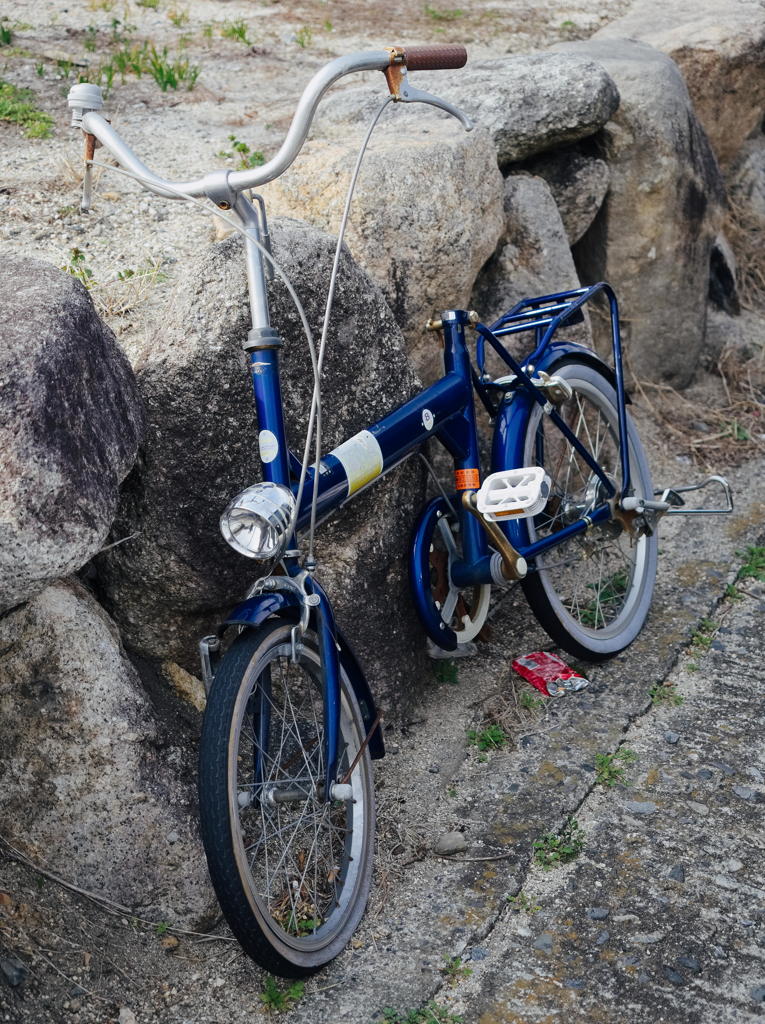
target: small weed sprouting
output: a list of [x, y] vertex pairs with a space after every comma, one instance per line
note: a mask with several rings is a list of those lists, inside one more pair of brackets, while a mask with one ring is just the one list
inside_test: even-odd
[[86, 51], [94, 53], [97, 48], [97, 29], [93, 24], [86, 27], [83, 45]]
[[170, 88], [177, 89], [181, 83], [185, 83], [188, 90], [193, 89], [201, 69], [197, 66], [191, 64], [186, 57], [178, 57], [174, 59], [169, 57], [167, 47], [163, 48], [161, 52], [153, 46], [147, 50], [148, 63], [147, 69], [163, 92]]
[[251, 47], [252, 43], [247, 34], [247, 26], [243, 19], [235, 21], [226, 21], [221, 28], [220, 33], [222, 38], [230, 39]]
[[743, 442], [751, 440], [751, 435], [749, 431], [738, 422], [739, 421], [735, 419], [726, 424], [725, 430], [722, 436], [732, 438], [734, 441]]
[[444, 957], [444, 964], [438, 971], [452, 986], [456, 985], [459, 981], [471, 976], [473, 972], [471, 968], [465, 966], [459, 956], [453, 957]]
[[734, 601], [743, 599], [743, 595], [739, 592], [734, 584], [727, 584], [724, 593], [725, 598], [729, 599]]
[[332, 21], [327, 18], [323, 23], [322, 27], [325, 32], [330, 32], [334, 31], [334, 27]]
[[85, 264], [86, 257], [84, 252], [75, 246], [70, 251], [69, 260], [59, 268], [68, 273], [82, 282], [86, 288], [91, 288], [95, 283], [92, 269]]
[[486, 752], [490, 750], [502, 749], [510, 740], [501, 726], [494, 724], [488, 726], [481, 730], [472, 730], [468, 731], [467, 736], [468, 742], [472, 745], [476, 746], [481, 752]]
[[156, 10], [159, 6], [159, 0], [136, 0], [136, 5], [140, 7]]
[[628, 785], [624, 775], [625, 768], [636, 760], [636, 755], [633, 751], [626, 748], [620, 748], [615, 753], [595, 754], [596, 783], [609, 787], [619, 784]]
[[268, 1012], [283, 1012], [288, 1010], [304, 996], [304, 982], [296, 981], [282, 988], [274, 978], [269, 976], [265, 981], [263, 989], [259, 997], [260, 1001]]
[[686, 667], [689, 672], [695, 672], [699, 671], [699, 666], [696, 662], [688, 663]]
[[228, 136], [232, 149], [228, 151], [224, 150], [216, 154], [219, 158], [226, 159], [233, 159], [236, 155], [238, 158], [238, 168], [245, 169], [264, 165], [265, 159], [264, 154], [258, 150], [251, 150], [248, 144], [238, 139], [232, 134]]
[[447, 796], [453, 799], [458, 796], [458, 789], [454, 786], [450, 786], [447, 790]]
[[448, 1008], [434, 1002], [430, 1002], [422, 1008], [408, 1011], [397, 1011], [392, 1008], [386, 1008], [379, 1024], [463, 1024], [463, 1017], [452, 1013]]
[[541, 910], [540, 906], [534, 903], [522, 889], [517, 895], [512, 896], [508, 895], [506, 898], [509, 905], [514, 912], [521, 913], [531, 916]]
[[168, 19], [175, 28], [180, 28], [189, 22], [189, 14], [187, 10], [182, 8], [172, 7], [167, 14]]
[[302, 48], [307, 48], [311, 44], [313, 37], [313, 31], [309, 26], [305, 25], [295, 32], [295, 42]]
[[692, 633], [691, 642], [694, 647], [708, 649], [711, 645], [713, 641], [713, 635], [717, 628], [717, 625], [713, 619], [705, 618], [700, 621], [696, 630]]
[[576, 858], [581, 852], [584, 846], [584, 835], [577, 821], [572, 818], [566, 821], [559, 833], [546, 833], [533, 843], [533, 853], [534, 861], [545, 870], [567, 863]]
[[169, 922], [164, 921], [160, 921], [154, 926], [155, 934], [159, 937], [166, 935], [170, 928]]
[[524, 690], [521, 694], [519, 703], [522, 709], [529, 711], [537, 710], [543, 708], [545, 703], [544, 698], [535, 696], [527, 690]]
[[677, 692], [676, 687], [674, 683], [657, 683], [649, 690], [649, 695], [654, 705], [665, 703], [675, 706], [681, 705], [684, 700], [683, 696]]
[[0, 21], [0, 46], [9, 46], [12, 42], [13, 34], [10, 25], [4, 17]]
[[743, 551], [736, 552], [737, 557], [744, 559], [743, 563], [737, 574], [737, 580], [752, 579], [765, 583], [765, 546], [749, 546]]
[[35, 70], [38, 77], [44, 77], [45, 73], [45, 66], [43, 62], [37, 62], [35, 65]]
[[459, 681], [457, 664], [452, 660], [445, 659], [433, 661], [433, 673], [435, 680], [438, 684], [444, 684], [457, 685]]
[[0, 79], [0, 121], [7, 121], [18, 125], [23, 128], [25, 137], [30, 138], [43, 139], [51, 136], [54, 121], [52, 117], [33, 105], [34, 94], [31, 90], [18, 87]]
[[425, 3], [424, 10], [425, 14], [434, 21], [453, 21], [462, 17], [465, 12], [461, 9], [439, 9]]

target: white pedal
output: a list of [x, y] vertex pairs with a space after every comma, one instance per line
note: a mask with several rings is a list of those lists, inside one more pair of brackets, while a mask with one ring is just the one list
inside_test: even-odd
[[542, 467], [526, 467], [494, 473], [486, 477], [477, 495], [477, 508], [487, 520], [494, 521], [513, 518], [533, 517], [544, 508], [550, 493], [551, 480]]

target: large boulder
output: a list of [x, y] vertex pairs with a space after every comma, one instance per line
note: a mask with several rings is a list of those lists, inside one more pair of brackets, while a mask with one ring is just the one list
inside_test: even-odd
[[749, 140], [743, 148], [727, 179], [730, 200], [738, 219], [746, 223], [749, 227], [765, 233], [765, 137], [761, 134], [756, 138]]
[[[604, 125], [618, 107], [619, 95], [614, 82], [597, 62], [577, 55], [546, 52], [470, 63], [464, 70], [411, 75], [413, 85], [449, 100], [463, 110], [491, 135], [500, 168], [505, 170], [512, 164], [544, 151], [588, 137]], [[369, 122], [380, 101], [380, 91], [367, 88], [349, 90], [329, 98], [318, 122], [319, 130], [328, 136], [347, 133], [348, 125]], [[424, 122], [423, 106], [406, 104], [398, 115], [408, 126]]]
[[[489, 324], [521, 299], [573, 289], [580, 286], [565, 229], [550, 189], [544, 179], [526, 173], [510, 174], [505, 181], [504, 207], [506, 220], [505, 232], [496, 253], [487, 263], [478, 279], [471, 302], [483, 321]], [[590, 341], [587, 327], [575, 327], [577, 340]], [[505, 374], [508, 370], [497, 365], [497, 370]], [[571, 328], [567, 328], [567, 336], [572, 337]], [[526, 335], [522, 344], [529, 343]]]
[[[380, 130], [368, 152], [356, 189], [346, 240], [355, 258], [380, 287], [406, 337], [411, 357], [420, 373], [429, 381], [441, 373], [439, 348], [424, 330], [425, 321], [445, 308], [465, 308], [479, 270], [493, 252], [502, 229], [502, 180], [489, 134], [481, 129], [467, 135], [454, 120], [444, 125], [433, 119], [423, 122], [402, 141], [402, 128]], [[262, 190], [272, 213], [297, 216], [326, 231], [337, 232], [358, 144], [339, 140], [308, 145], [288, 173]]]
[[180, 722], [158, 725], [156, 711], [123, 651], [116, 628], [93, 598], [77, 582], [58, 582], [0, 620], [0, 806], [4, 836], [32, 858], [80, 886], [129, 907], [143, 917], [196, 927], [210, 920], [215, 906], [196, 826], [193, 768], [179, 743]]
[[645, 44], [610, 39], [564, 44], [566, 50], [601, 62], [618, 85], [622, 105], [604, 130], [603, 157], [609, 165], [611, 184], [600, 214], [574, 251], [584, 283], [606, 279], [615, 287], [620, 303], [627, 354], [634, 374], [652, 379], [664, 379], [674, 386], [685, 387], [693, 377], [704, 336], [711, 250], [722, 219], [723, 188], [718, 166], [705, 134], [695, 116], [689, 95], [677, 66], [667, 57]]
[[570, 245], [574, 245], [584, 234], [593, 222], [604, 200], [610, 181], [610, 174], [607, 163], [601, 159], [582, 152], [575, 146], [543, 154], [527, 162], [524, 167], [529, 173], [544, 178], [549, 187], [559, 211]]
[[757, 0], [674, 0], [633, 0], [627, 12], [597, 32], [593, 38], [598, 40], [628, 38], [646, 43], [668, 55], [678, 64], [686, 82], [696, 114], [710, 141], [721, 164], [727, 166], [737, 155], [747, 137], [760, 129], [765, 113], [765, 6]]
[[[255, 418], [248, 374], [243, 364], [241, 345], [250, 325], [242, 241], [234, 236], [214, 246], [190, 267], [156, 333], [132, 353], [148, 417], [147, 437], [136, 469], [125, 484], [114, 536], [138, 535], [98, 559], [99, 587], [131, 650], [147, 659], [175, 662], [194, 673], [198, 637], [210, 631], [264, 567], [231, 551], [219, 534], [218, 519], [231, 496], [257, 479]], [[342, 625], [352, 637], [375, 690], [391, 703], [424, 672], [424, 645], [408, 593], [405, 556], [412, 523], [425, 491], [420, 461], [409, 460], [319, 529], [319, 579], [327, 586]], [[344, 249], [323, 374], [323, 446], [325, 451], [378, 419], [416, 391], [419, 384], [406, 358], [403, 339], [383, 296]], [[272, 224], [275, 255], [298, 289], [315, 335], [319, 335], [335, 241], [302, 223], [275, 220]], [[287, 430], [292, 449], [301, 454], [312, 383], [309, 358], [300, 323], [285, 289], [278, 281], [271, 288], [273, 322], [286, 342], [280, 358]]]
[[4, 284], [0, 298], [0, 579], [0, 611], [11, 608], [42, 590], [49, 581], [78, 569], [101, 547], [112, 523], [120, 484], [134, 461], [142, 424], [142, 413], [131, 368], [110, 330], [98, 318], [87, 290], [74, 278], [43, 262], [6, 251], [2, 256]]

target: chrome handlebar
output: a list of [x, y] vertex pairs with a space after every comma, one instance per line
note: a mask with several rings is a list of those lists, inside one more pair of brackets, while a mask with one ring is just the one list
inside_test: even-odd
[[[337, 58], [316, 73], [304, 90], [284, 141], [276, 156], [261, 167], [237, 171], [218, 170], [191, 181], [172, 182], [152, 172], [98, 112], [103, 104], [99, 87], [86, 82], [73, 86], [67, 101], [72, 111], [72, 127], [81, 127], [85, 134], [94, 136], [116, 159], [121, 166], [138, 176], [149, 191], [166, 198], [177, 199], [189, 195], [195, 197], [206, 196], [224, 210], [234, 206], [238, 194], [245, 190], [258, 187], [280, 176], [293, 163], [305, 141], [318, 105], [326, 90], [340, 78], [350, 73], [371, 70], [386, 71], [392, 64], [391, 50], [361, 52]], [[446, 101], [410, 86], [405, 82], [393, 99], [405, 102], [424, 102], [438, 107], [458, 118], [469, 132], [473, 125], [462, 112]]]

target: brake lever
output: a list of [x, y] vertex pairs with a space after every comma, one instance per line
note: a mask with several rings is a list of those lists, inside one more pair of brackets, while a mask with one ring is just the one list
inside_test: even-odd
[[412, 86], [408, 80], [406, 69], [401, 68], [395, 84], [396, 88], [392, 90], [394, 102], [422, 102], [436, 107], [457, 118], [467, 132], [473, 131], [474, 125], [473, 121], [461, 110], [446, 100]]

